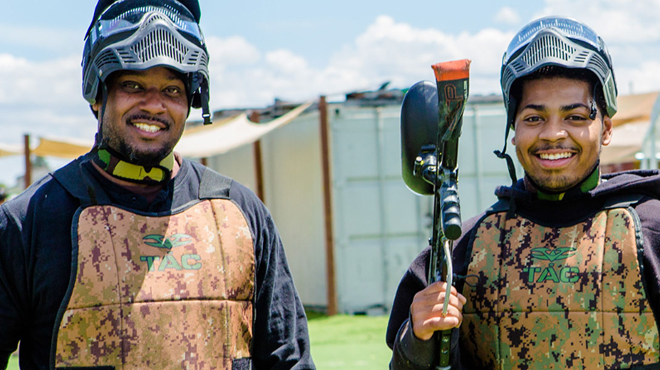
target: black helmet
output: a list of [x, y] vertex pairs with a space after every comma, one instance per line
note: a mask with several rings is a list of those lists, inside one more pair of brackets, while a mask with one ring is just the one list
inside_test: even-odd
[[505, 105], [507, 109], [510, 125], [515, 114], [516, 104], [511, 98], [511, 88], [515, 80], [530, 74], [545, 66], [551, 65], [568, 68], [585, 69], [593, 73], [598, 79], [602, 88], [605, 99], [607, 114], [611, 117], [617, 112], [617, 89], [615, 81], [611, 58], [604, 42], [592, 29], [576, 20], [562, 17], [553, 16], [535, 20], [524, 27], [515, 35], [503, 57], [501, 72], [501, 84]]
[[209, 91], [208, 54], [203, 36], [198, 23], [199, 15], [199, 8], [194, 9], [195, 15], [178, 0], [119, 0], [110, 4], [99, 14], [99, 8], [109, 1], [102, 1], [97, 8], [97, 14], [87, 33], [82, 62], [83, 72], [83, 96], [91, 104], [95, 104], [100, 86], [104, 85], [108, 76], [115, 71], [126, 70], [142, 71], [157, 66], [168, 67], [184, 75], [190, 105], [195, 108], [202, 108], [205, 123], [210, 123], [209, 102]]
[[507, 160], [507, 165], [513, 184], [516, 180], [515, 170], [512, 159], [506, 152], [509, 129], [513, 127], [518, 102], [511, 94], [511, 89], [514, 83], [518, 79], [531, 74], [546, 66], [556, 66], [566, 68], [587, 70], [597, 77], [605, 99], [605, 106], [608, 116], [612, 117], [617, 111], [617, 89], [610, 55], [604, 42], [593, 30], [584, 24], [574, 19], [556, 16], [551, 16], [535, 20], [523, 27], [513, 38], [503, 56], [501, 72], [501, 84], [504, 101], [507, 112], [507, 122], [505, 130], [505, 143], [502, 151], [495, 151], [496, 156]]

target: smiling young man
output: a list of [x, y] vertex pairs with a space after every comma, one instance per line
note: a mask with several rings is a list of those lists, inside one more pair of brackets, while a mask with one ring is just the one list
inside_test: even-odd
[[448, 315], [441, 315], [447, 285], [439, 282], [427, 286], [428, 248], [420, 254], [403, 277], [396, 295], [387, 332], [387, 342], [393, 350], [391, 369], [436, 369], [438, 358], [438, 340], [435, 331], [453, 329], [451, 369], [660, 369], [660, 339], [656, 317], [660, 314], [660, 176], [657, 171], [633, 171], [625, 173], [601, 175], [599, 165], [600, 150], [611, 142], [612, 134], [612, 117], [616, 112], [616, 87], [610, 58], [604, 43], [589, 27], [572, 19], [549, 17], [533, 21], [514, 37], [503, 59], [502, 86], [507, 113], [507, 136], [513, 130], [512, 143], [525, 174], [510, 187], [502, 186], [495, 191], [499, 201], [482, 214], [464, 223], [462, 237], [454, 244], [453, 261], [456, 286], [451, 288]]
[[83, 94], [99, 121], [95, 147], [90, 152], [44, 178], [0, 208], [0, 368], [5, 368], [9, 357], [20, 343], [20, 365], [22, 369], [315, 369], [311, 359], [305, 314], [295, 289], [279, 235], [267, 209], [252, 192], [241, 185], [173, 152], [182, 135], [191, 107], [202, 108], [205, 123], [210, 123], [208, 104], [208, 54], [199, 26], [200, 11], [197, 0], [100, 0], [87, 36], [83, 59]]
[[596, 81], [589, 79], [589, 75], [555, 66], [547, 66], [515, 84], [513, 93], [520, 96], [514, 123], [515, 135], [511, 141], [516, 148], [516, 154], [525, 172], [527, 179], [536, 188], [545, 190], [549, 193], [562, 194], [597, 172], [601, 147], [610, 143], [612, 132], [612, 122], [610, 117], [603, 113], [605, 109], [596, 110], [596, 116], [592, 118], [592, 107], [597, 104], [592, 94]]

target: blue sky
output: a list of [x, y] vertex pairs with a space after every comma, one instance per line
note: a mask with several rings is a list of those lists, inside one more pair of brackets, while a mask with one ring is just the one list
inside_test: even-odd
[[[487, 27], [502, 27], [516, 30], [540, 8], [532, 2], [518, 0], [506, 1], [468, 1], [458, 2], [421, 0], [403, 1], [360, 1], [338, 0], [320, 5], [313, 5], [308, 1], [291, 0], [269, 1], [253, 1], [248, 4], [213, 0], [201, 0], [202, 14], [202, 28], [207, 36], [228, 37], [238, 35], [263, 50], [285, 48], [297, 54], [306, 56], [312, 65], [323, 66], [334, 51], [351, 42], [381, 15], [392, 15], [398, 22], [407, 23], [420, 28], [434, 28], [447, 31], [475, 32]], [[28, 0], [15, 1], [1, 0], [3, 11], [0, 15], [3, 31], [11, 28], [22, 31], [28, 30], [28, 40], [7, 34], [0, 36], [0, 46], [3, 52], [10, 52], [37, 60], [46, 60], [54, 56], [78, 52], [82, 47], [82, 37], [88, 25], [95, 6], [95, 0], [62, 0], [58, 1]], [[505, 7], [515, 9], [520, 21], [506, 24], [492, 16]], [[49, 40], [39, 40], [39, 31], [50, 31]]]
[[[499, 70], [502, 54], [513, 34], [529, 21], [542, 15], [559, 14], [574, 17], [590, 25], [606, 40], [612, 54], [620, 94], [660, 90], [660, 0], [618, 0], [468, 1], [419, 0], [347, 1], [317, 2], [294, 0], [239, 2], [200, 0], [202, 11], [202, 25], [211, 55], [211, 108], [216, 109], [234, 107], [260, 107], [272, 103], [274, 98], [303, 101], [324, 94], [335, 97], [357, 89], [374, 89], [387, 80], [395, 87], [407, 87], [420, 80], [434, 78], [429, 65], [442, 61], [467, 58], [473, 59], [471, 70], [471, 94], [499, 93]], [[24, 134], [92, 138], [96, 123], [80, 93], [81, 77], [80, 62], [84, 36], [96, 3], [92, 0], [0, 0], [0, 88], [0, 143], [20, 143]], [[0, 158], [0, 182], [12, 184], [14, 177], [24, 171], [20, 158]], [[199, 112], [192, 112], [191, 118], [199, 117]]]

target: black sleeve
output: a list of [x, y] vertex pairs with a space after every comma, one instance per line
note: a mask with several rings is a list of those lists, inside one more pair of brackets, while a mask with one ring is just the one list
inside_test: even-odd
[[658, 217], [660, 209], [660, 200], [656, 199], [646, 199], [636, 206], [636, 210], [640, 218], [642, 228], [643, 258], [643, 279], [648, 297], [647, 297], [657, 322], [660, 322], [660, 217]]
[[427, 287], [426, 274], [430, 249], [426, 248], [412, 263], [402, 279], [397, 290], [391, 312], [386, 335], [387, 344], [393, 351], [390, 369], [397, 370], [416, 370], [431, 369], [437, 360], [437, 343], [435, 336], [426, 341], [420, 340], [413, 334], [410, 317], [410, 306], [416, 293]]
[[231, 198], [235, 200], [244, 211], [254, 235], [256, 272], [255, 303], [255, 312], [253, 332], [253, 360], [255, 369], [315, 369], [311, 356], [306, 316], [301, 302], [296, 291], [279, 234], [268, 211], [253, 193], [239, 184], [233, 183], [231, 190]]
[[17, 348], [23, 328], [21, 326], [25, 321], [21, 314], [24, 310], [25, 296], [20, 292], [26, 292], [25, 278], [26, 273], [22, 253], [22, 247], [19, 229], [7, 213], [5, 204], [0, 209], [0, 368], [4, 369], [7, 364], [9, 357]]
[[399, 284], [391, 312], [386, 335], [387, 344], [394, 351], [390, 365], [390, 369], [429, 369], [436, 360], [435, 351], [436, 346], [435, 335], [431, 340], [425, 341], [417, 339], [413, 333], [410, 324], [410, 307], [415, 294], [426, 287], [426, 267], [429, 256], [429, 248], [426, 248], [412, 263]]
[[67, 194], [64, 189], [45, 177], [16, 198], [0, 206], [0, 369], [4, 359], [12, 352], [20, 340], [20, 361], [22, 369], [34, 369], [47, 368], [49, 359], [55, 319], [68, 285], [71, 268], [71, 219], [78, 205]]

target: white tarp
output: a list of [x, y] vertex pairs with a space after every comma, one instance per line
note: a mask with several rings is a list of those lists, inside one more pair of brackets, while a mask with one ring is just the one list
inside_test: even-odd
[[175, 151], [186, 157], [195, 158], [209, 157], [225, 153], [238, 147], [252, 143], [273, 130], [286, 124], [292, 121], [311, 105], [311, 101], [299, 106], [286, 114], [270, 122], [262, 124], [252, 122], [247, 118], [247, 114], [243, 113], [223, 125], [202, 127], [185, 132], [183, 136], [175, 148]]

